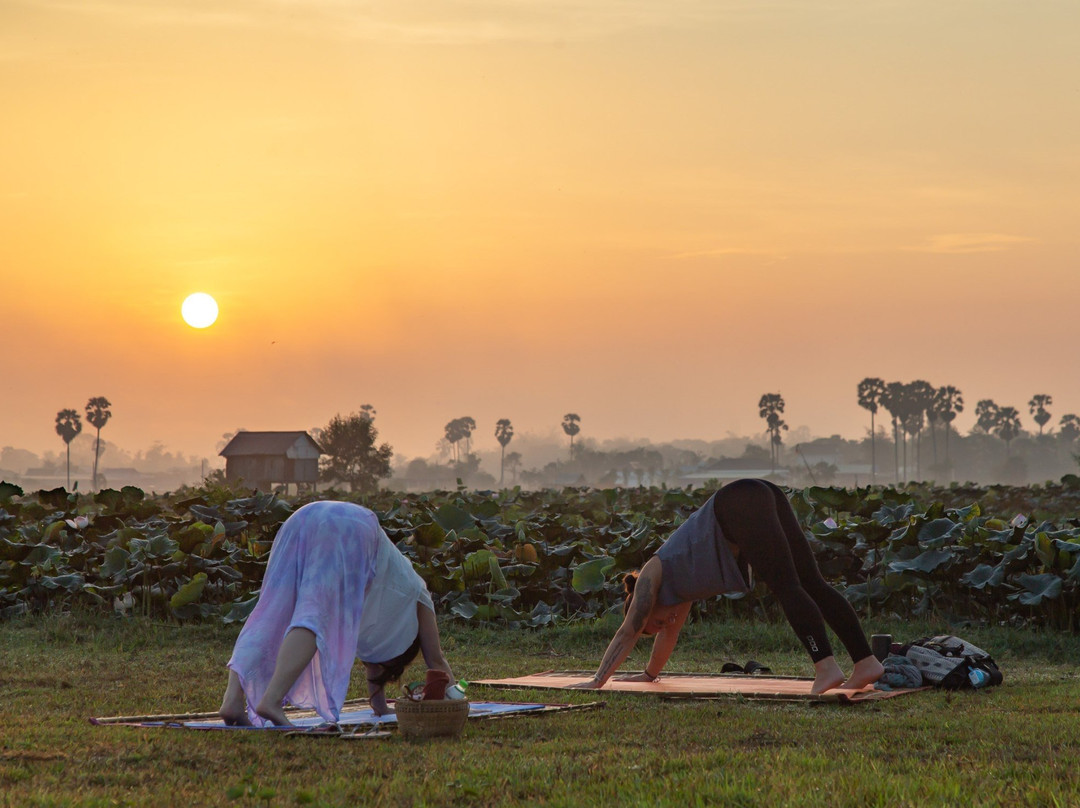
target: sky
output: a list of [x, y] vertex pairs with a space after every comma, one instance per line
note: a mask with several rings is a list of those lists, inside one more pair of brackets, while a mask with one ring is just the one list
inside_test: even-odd
[[[1028, 399], [1050, 393], [1053, 420], [1080, 409], [1075, 318], [1080, 297], [1080, 4], [1067, 0], [463, 0], [0, 0], [0, 338], [5, 349], [0, 445], [61, 452], [55, 413], [105, 395], [114, 413], [102, 436], [131, 451], [160, 441], [175, 451], [211, 458], [226, 431], [310, 429], [371, 403], [381, 435], [400, 456], [430, 456], [449, 419], [471, 415], [478, 424], [474, 445], [494, 444], [494, 421], [509, 417], [518, 433], [557, 434], [564, 413], [580, 414], [582, 438], [715, 439], [764, 431], [756, 404], [763, 393], [781, 393], [787, 422], [819, 434], [861, 438], [869, 425], [855, 392], [863, 377], [957, 386], [967, 402], [956, 426], [967, 431], [980, 398], [1017, 408], [1029, 429]], [[199, 331], [181, 321], [180, 302], [198, 290], [219, 301], [219, 321]]]

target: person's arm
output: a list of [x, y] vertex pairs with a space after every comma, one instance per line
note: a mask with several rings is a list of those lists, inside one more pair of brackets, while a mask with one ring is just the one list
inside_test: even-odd
[[367, 687], [369, 694], [369, 703], [371, 708], [376, 716], [381, 716], [393, 712], [392, 708], [387, 704], [384, 685], [373, 681], [370, 677], [372, 673], [366, 664], [365, 669], [368, 673]]
[[660, 630], [655, 636], [649, 661], [644, 668], [645, 681], [656, 681], [670, 657], [676, 645], [682, 628], [692, 607], [692, 603], [684, 603], [679, 606], [674, 621]]
[[416, 607], [418, 618], [418, 634], [420, 641], [420, 649], [427, 668], [444, 671], [453, 682], [453, 673], [441, 647], [440, 637], [435, 614], [425, 604], [418, 602]]
[[660, 560], [654, 557], [643, 568], [637, 580], [629, 609], [621, 625], [606, 650], [599, 667], [591, 680], [574, 686], [580, 689], [598, 689], [604, 685], [630, 653], [643, 631], [656, 602], [661, 580]]

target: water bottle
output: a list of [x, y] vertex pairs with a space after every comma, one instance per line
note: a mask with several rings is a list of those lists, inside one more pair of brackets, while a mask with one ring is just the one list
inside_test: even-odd
[[980, 688], [990, 683], [990, 675], [985, 671], [979, 668], [971, 668], [968, 673], [969, 680], [974, 688]]
[[465, 690], [468, 684], [465, 679], [461, 679], [456, 683], [446, 688], [445, 695], [445, 699], [465, 699]]

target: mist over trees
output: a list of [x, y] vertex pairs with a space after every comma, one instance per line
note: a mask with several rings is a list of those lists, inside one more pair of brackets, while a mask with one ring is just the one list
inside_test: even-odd
[[[791, 430], [784, 417], [788, 405], [780, 391], [762, 394], [756, 405], [766, 428], [755, 436], [730, 434], [721, 440], [682, 439], [662, 443], [626, 438], [597, 439], [581, 435], [582, 416], [574, 412], [552, 421], [546, 433], [519, 432], [508, 417], [481, 426], [469, 415], [448, 420], [428, 457], [397, 457], [388, 443], [377, 444], [374, 407], [366, 404], [349, 416], [338, 415], [324, 428], [308, 430], [327, 452], [323, 462], [324, 482], [341, 482], [360, 492], [383, 484], [404, 490], [466, 487], [484, 489], [513, 485], [532, 487], [576, 485], [626, 486], [703, 484], [743, 476], [767, 476], [791, 484], [894, 485], [908, 482], [1032, 484], [1080, 471], [1080, 415], [1053, 412], [1054, 398], [1046, 392], [1027, 395], [1026, 410], [988, 398], [978, 399], [972, 410], [974, 422], [966, 434], [955, 428], [956, 417], [965, 411], [965, 395], [954, 385], [935, 386], [924, 380], [902, 382], [867, 376], [855, 388], [852, 402], [868, 413], [864, 435], [854, 438], [814, 436], [805, 424]], [[109, 399], [94, 396], [85, 405], [86, 421], [95, 431], [89, 435], [77, 410], [66, 408], [56, 412], [54, 428], [65, 449], [40, 454], [7, 445], [0, 452], [0, 478], [45, 488], [89, 482], [90, 489], [133, 485], [160, 492], [202, 480], [213, 469], [208, 459], [169, 452], [160, 441], [133, 454], [101, 438], [112, 415]], [[221, 434], [219, 449], [242, 428]], [[107, 451], [111, 464], [103, 473], [100, 461]], [[784, 446], [794, 450], [785, 459]]]
[[[1039, 432], [1025, 430], [1018, 409], [983, 398], [975, 405], [975, 424], [966, 436], [952, 426], [965, 407], [963, 393], [953, 385], [935, 386], [923, 379], [902, 383], [869, 376], [857, 384], [855, 402], [871, 416], [863, 438], [813, 437], [805, 426], [792, 431], [783, 417], [787, 404], [780, 392], [763, 394], [758, 401], [758, 414], [765, 422], [764, 435], [711, 441], [687, 440], [656, 444], [646, 440], [612, 439], [602, 441], [579, 439], [581, 416], [570, 412], [559, 425], [570, 441], [569, 454], [560, 453], [554, 433], [541, 438], [526, 433], [516, 437], [517, 451], [507, 454], [506, 446], [515, 434], [508, 418], [495, 423], [497, 454], [487, 446], [463, 455], [452, 450], [456, 419], [448, 424], [438, 458], [415, 458], [397, 469], [389, 485], [405, 488], [446, 487], [459, 484], [477, 488], [506, 485], [507, 470], [512, 470], [512, 484], [533, 487], [576, 485], [681, 485], [720, 481], [741, 476], [771, 476], [794, 485], [813, 484], [867, 485], [928, 481], [943, 484], [960, 481], [1021, 484], [1048, 481], [1079, 470], [1080, 418], [1073, 414], [1061, 415], [1057, 431], [1050, 429], [1052, 396], [1036, 393], [1027, 404]], [[782, 451], [788, 433], [795, 457], [784, 465]], [[498, 463], [498, 482], [481, 467]], [[880, 467], [880, 457], [892, 454], [892, 469]]]

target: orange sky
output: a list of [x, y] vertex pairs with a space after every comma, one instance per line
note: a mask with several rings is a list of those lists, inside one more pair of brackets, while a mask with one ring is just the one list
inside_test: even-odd
[[[763, 392], [782, 392], [790, 426], [858, 438], [867, 425], [854, 390], [864, 376], [956, 385], [969, 404], [957, 424], [966, 431], [978, 398], [1017, 407], [1028, 427], [1027, 402], [1035, 392], [1054, 396], [1053, 420], [1080, 409], [1074, 318], [1080, 302], [1080, 84], [1080, 5], [1073, 3], [702, 0], [553, 2], [276, 0], [0, 0], [0, 323], [8, 384], [0, 402], [0, 445], [60, 452], [55, 412], [104, 394], [115, 411], [104, 437], [132, 451], [159, 439], [172, 449], [211, 458], [221, 433], [235, 429], [305, 429], [371, 402], [383, 437], [403, 456], [429, 455], [450, 418], [470, 414], [490, 444], [496, 418], [510, 417], [519, 433], [556, 430], [564, 412], [580, 413], [583, 437], [712, 438], [762, 431], [755, 404]], [[210, 292], [222, 307], [219, 322], [203, 332], [182, 324], [179, 303], [192, 291]]]

